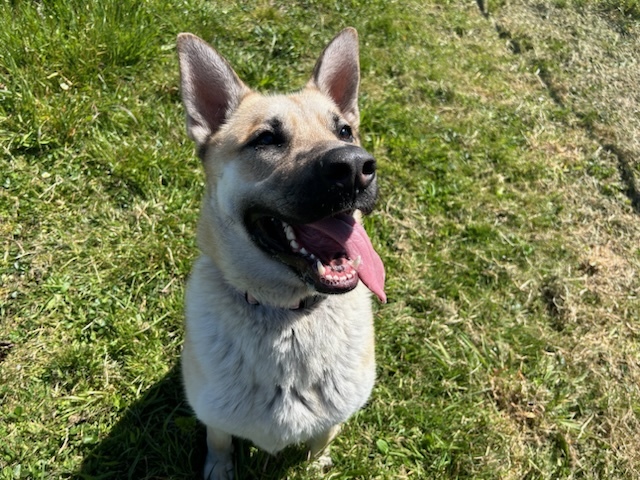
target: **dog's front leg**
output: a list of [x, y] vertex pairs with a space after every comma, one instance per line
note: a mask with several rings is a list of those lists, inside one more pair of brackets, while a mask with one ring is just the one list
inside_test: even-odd
[[340, 431], [341, 425], [339, 424], [332, 427], [311, 439], [308, 443], [309, 449], [309, 459], [313, 460], [313, 466], [320, 468], [320, 469], [325, 470], [332, 466], [332, 461], [330, 455], [330, 444]]
[[232, 455], [233, 451], [232, 436], [222, 431], [207, 427], [207, 439], [208, 451], [204, 469], [204, 480], [233, 480], [234, 476], [234, 471]]

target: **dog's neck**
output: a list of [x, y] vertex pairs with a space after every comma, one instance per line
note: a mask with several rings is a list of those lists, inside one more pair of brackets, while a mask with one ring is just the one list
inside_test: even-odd
[[[323, 297], [319, 295], [315, 295], [308, 297], [304, 298], [297, 303], [286, 307], [273, 307], [276, 308], [281, 308], [289, 310], [295, 310], [306, 309], [311, 307], [318, 303]], [[249, 305], [253, 305], [258, 306], [260, 304], [255, 297], [248, 292], [245, 292], [244, 296], [245, 300]]]

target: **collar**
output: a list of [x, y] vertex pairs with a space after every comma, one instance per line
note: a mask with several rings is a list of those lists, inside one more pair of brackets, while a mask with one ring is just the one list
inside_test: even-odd
[[[310, 308], [318, 303], [323, 297], [319, 295], [314, 295], [309, 297], [303, 298], [299, 303], [282, 308], [290, 310], [299, 310], [306, 309]], [[244, 297], [246, 302], [250, 305], [260, 305], [256, 298], [248, 292], [245, 292]], [[273, 307], [276, 308], [281, 308], [279, 307]]]

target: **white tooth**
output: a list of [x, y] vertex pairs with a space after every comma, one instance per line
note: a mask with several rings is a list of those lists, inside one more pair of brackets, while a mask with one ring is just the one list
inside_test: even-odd
[[300, 247], [298, 243], [294, 240], [291, 240], [290, 243], [291, 248], [296, 251], [298, 251]]
[[289, 241], [297, 239], [296, 238], [295, 233], [292, 227], [288, 225], [284, 228], [284, 229], [286, 237]]
[[321, 276], [324, 276], [326, 271], [325, 267], [324, 267], [320, 261], [317, 261], [316, 264], [316, 268], [318, 272]]
[[359, 256], [353, 261], [352, 266], [356, 271], [361, 264], [361, 260], [362, 262], [361, 256]]
[[303, 247], [301, 248], [300, 248], [299, 252], [303, 255], [308, 255], [309, 252]]
[[350, 272], [346, 275], [347, 279], [352, 279], [354, 275], [352, 275], [354, 274]]

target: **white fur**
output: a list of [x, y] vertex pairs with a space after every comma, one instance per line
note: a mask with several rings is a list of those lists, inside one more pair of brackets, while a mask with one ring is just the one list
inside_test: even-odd
[[252, 441], [262, 449], [274, 453], [291, 444], [310, 440], [333, 426], [340, 424], [365, 404], [373, 387], [376, 369], [372, 357], [373, 327], [369, 293], [362, 284], [347, 294], [327, 297], [317, 307], [307, 312], [249, 305], [241, 295], [226, 285], [219, 271], [209, 258], [201, 256], [196, 263], [187, 289], [186, 306], [187, 321], [185, 346], [183, 356], [183, 372], [187, 396], [199, 419], [208, 426]]

